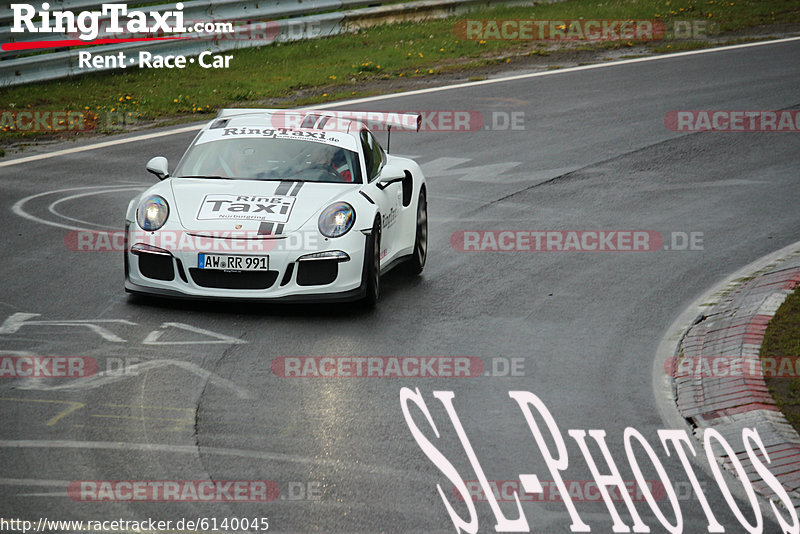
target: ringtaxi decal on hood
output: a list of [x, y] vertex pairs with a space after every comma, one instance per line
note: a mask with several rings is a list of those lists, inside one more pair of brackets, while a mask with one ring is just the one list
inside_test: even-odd
[[197, 220], [231, 219], [267, 221], [281, 223], [287, 223], [297, 197], [277, 195], [268, 196], [219, 194], [209, 194], [204, 197], [197, 216]]

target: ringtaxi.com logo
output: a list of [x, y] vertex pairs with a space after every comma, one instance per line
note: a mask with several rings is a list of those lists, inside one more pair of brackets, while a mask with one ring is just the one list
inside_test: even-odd
[[97, 39], [101, 32], [101, 17], [107, 22], [107, 32], [111, 34], [133, 34], [140, 33], [157, 34], [161, 32], [168, 34], [173, 33], [186, 33], [191, 31], [184, 23], [183, 2], [178, 2], [173, 10], [162, 12], [155, 11], [129, 10], [126, 4], [116, 3], [103, 4], [100, 11], [81, 11], [77, 13], [69, 10], [50, 10], [50, 4], [46, 2], [41, 4], [41, 10], [37, 11], [34, 5], [20, 3], [10, 5], [14, 21], [10, 29], [11, 33], [52, 33], [77, 34], [80, 40], [91, 41]]
[[[226, 20], [222, 19], [206, 20], [186, 20], [187, 33], [180, 34], [181, 39], [217, 41], [257, 41], [261, 44], [268, 44], [274, 42], [281, 36], [290, 41], [319, 37], [323, 35], [322, 25], [319, 20], [296, 20], [292, 19], [284, 20], [282, 26], [275, 20]], [[120, 39], [134, 39], [158, 37], [166, 36], [164, 31], [131, 33], [124, 29], [118, 33], [113, 33], [109, 19], [100, 19], [100, 28], [99, 37], [113, 36]], [[69, 37], [79, 37], [81, 32], [70, 32]]]
[[[181, 38], [183, 39], [225, 41], [262, 41], [266, 43], [272, 43], [280, 33], [280, 27], [275, 20], [204, 20], [185, 20], [187, 31]], [[165, 32], [161, 29], [156, 32], [141, 31], [137, 32], [131, 32], [124, 26], [121, 32], [112, 31], [116, 29], [109, 17], [104, 17], [99, 20], [100, 27], [98, 37], [102, 38], [112, 36], [121, 39], [136, 39], [165, 36]], [[71, 38], [80, 38], [82, 32], [77, 31], [66, 34]]]
[[[227, 22], [214, 22], [202, 21], [187, 25], [183, 12], [184, 4], [180, 2], [176, 3], [174, 9], [162, 11], [129, 10], [126, 4], [102, 4], [100, 10], [85, 10], [77, 13], [67, 10], [50, 10], [50, 4], [45, 2], [39, 12], [32, 4], [12, 4], [13, 22], [10, 29], [11, 33], [54, 34], [77, 37], [77, 39], [56, 39], [26, 40], [2, 43], [2, 51], [30, 51], [96, 43], [111, 44], [135, 41], [153, 41], [201, 38], [207, 38], [211, 34], [234, 32], [234, 25]], [[196, 58], [181, 54], [157, 53], [142, 50], [130, 55], [123, 51], [108, 54], [98, 53], [98, 49], [78, 50], [76, 68], [97, 70], [108, 69], [125, 69], [131, 67], [163, 69], [184, 69], [190, 64], [195, 64], [205, 69], [228, 69], [233, 55], [213, 54], [210, 50], [195, 52]], [[270, 42], [277, 29], [273, 26], [266, 36]], [[147, 37], [130, 37], [138, 34], [151, 35]]]

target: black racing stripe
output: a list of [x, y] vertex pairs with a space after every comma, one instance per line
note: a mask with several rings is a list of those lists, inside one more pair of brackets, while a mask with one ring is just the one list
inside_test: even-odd
[[275, 229], [275, 233], [276, 235], [280, 235], [283, 233], [284, 225], [285, 224], [278, 224]]
[[275, 191], [275, 195], [286, 195], [291, 187], [293, 182], [289, 181], [281, 181], [277, 187]]
[[297, 182], [290, 194], [290, 196], [296, 196], [302, 187], [304, 183], [305, 182]]
[[258, 230], [258, 234], [261, 235], [270, 235], [273, 233], [273, 229], [274, 223], [270, 222], [262, 221], [264, 222], [261, 222]]

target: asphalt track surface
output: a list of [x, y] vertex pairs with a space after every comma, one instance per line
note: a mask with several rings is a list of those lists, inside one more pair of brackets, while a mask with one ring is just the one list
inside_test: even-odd
[[[452, 484], [423, 453], [405, 422], [398, 395], [402, 387], [419, 388], [441, 435], [438, 440], [418, 410], [411, 409], [416, 423], [466, 480], [477, 479], [442, 405], [432, 392], [453, 390], [455, 407], [488, 480], [516, 480], [525, 472], [551, 480], [539, 450], [509, 390], [528, 390], [543, 399], [564, 434], [570, 459], [565, 480], [591, 480], [591, 473], [568, 429], [603, 429], [623, 479], [633, 479], [621, 441], [625, 426], [637, 428], [655, 448], [674, 482], [688, 481], [675, 457], [666, 457], [654, 434], [663, 427], [650, 379], [655, 350], [668, 327], [690, 302], [731, 271], [795, 241], [800, 233], [797, 180], [800, 139], [796, 133], [675, 133], [664, 127], [664, 115], [673, 110], [776, 110], [798, 107], [799, 41], [599, 68], [402, 97], [359, 105], [359, 109], [524, 111], [524, 130], [395, 134], [392, 151], [415, 156], [428, 174], [430, 226], [429, 263], [420, 279], [387, 274], [380, 304], [375, 311], [360, 311], [351, 306], [250, 306], [132, 300], [124, 294], [120, 253], [69, 251], [63, 240], [70, 228], [120, 228], [129, 198], [154, 181], [143, 169], [148, 157], [165, 154], [174, 164], [194, 134], [186, 133], [1, 168], [0, 323], [19, 313], [39, 314], [26, 320], [62, 322], [24, 325], [0, 336], [4, 353], [94, 357], [101, 371], [127, 363], [129, 374], [104, 374], [102, 380], [4, 380], [0, 385], [0, 501], [4, 518], [96, 519], [268, 517], [271, 532], [452, 532], [454, 528], [435, 486], [440, 483], [461, 516], [467, 516], [465, 504], [453, 499]], [[463, 253], [450, 246], [453, 232], [484, 229], [571, 230], [643, 230], [703, 233], [703, 249], [642, 252]], [[522, 358], [523, 376], [482, 376], [475, 378], [280, 378], [269, 371], [277, 356], [475, 356], [491, 370], [493, 358]], [[282, 496], [271, 503], [75, 502], [66, 495], [67, 483], [82, 480], [208, 480], [274, 480]], [[562, 502], [527, 502], [522, 506], [533, 532], [568, 532], [571, 521]], [[695, 469], [716, 516], [729, 532], [743, 531], [711, 476]], [[612, 518], [601, 501], [575, 502], [580, 517], [596, 532], [611, 532]], [[686, 532], [707, 532], [696, 496], [680, 500]], [[493, 532], [495, 520], [488, 502], [476, 502], [481, 532]], [[665, 532], [644, 501], [635, 506], [653, 532]], [[514, 503], [502, 503], [506, 515], [515, 519]], [[780, 531], [769, 514], [764, 532]], [[632, 524], [622, 502], [616, 502], [623, 521]], [[739, 499], [747, 518], [754, 513]]]

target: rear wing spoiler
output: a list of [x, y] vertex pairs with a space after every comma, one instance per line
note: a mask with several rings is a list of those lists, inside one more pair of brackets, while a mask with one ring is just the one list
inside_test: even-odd
[[362, 123], [372, 130], [381, 130], [393, 128], [403, 130], [420, 131], [422, 118], [420, 114], [413, 113], [375, 111], [348, 111], [314, 110], [306, 113], [346, 120], [350, 120]]
[[294, 118], [297, 123], [297, 127], [321, 129], [335, 127], [338, 122], [343, 120], [360, 122], [372, 130], [398, 129], [403, 130], [419, 131], [421, 127], [421, 115], [416, 113], [391, 112], [379, 111], [346, 111], [324, 110], [299, 110], [248, 108], [226, 108], [219, 111], [216, 119], [230, 118], [235, 116], [253, 114], [267, 114], [277, 117]]

